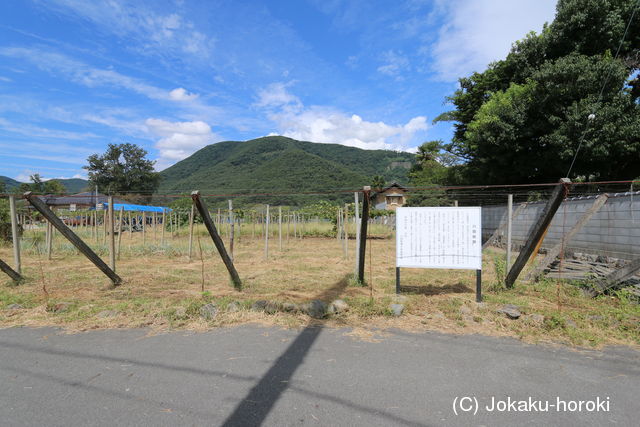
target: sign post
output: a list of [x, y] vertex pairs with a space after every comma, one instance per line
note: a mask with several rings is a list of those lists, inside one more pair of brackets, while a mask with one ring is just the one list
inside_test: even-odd
[[396, 293], [400, 293], [400, 271], [401, 267], [414, 268], [467, 269], [476, 271], [476, 301], [481, 302], [481, 280], [482, 258], [481, 229], [481, 207], [398, 207], [396, 213]]

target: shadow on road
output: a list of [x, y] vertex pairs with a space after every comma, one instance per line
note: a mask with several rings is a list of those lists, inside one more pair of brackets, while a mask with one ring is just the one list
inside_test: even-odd
[[[289, 382], [297, 369], [303, 362], [306, 355], [322, 331], [322, 326], [309, 323], [267, 372], [238, 405], [230, 416], [224, 422], [223, 426], [257, 426], [262, 424], [282, 394], [289, 386]], [[341, 295], [348, 284], [348, 280], [346, 276], [331, 287], [325, 290], [314, 298], [326, 301], [334, 299]]]

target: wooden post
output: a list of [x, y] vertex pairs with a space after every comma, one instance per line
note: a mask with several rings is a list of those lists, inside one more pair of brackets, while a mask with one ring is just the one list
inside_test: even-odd
[[571, 229], [561, 240], [561, 241], [548, 251], [545, 257], [527, 276], [528, 279], [538, 280], [546, 268], [550, 264], [556, 259], [564, 247], [564, 243], [570, 241], [591, 218], [594, 214], [598, 212], [608, 199], [609, 195], [605, 193], [598, 196], [590, 208], [582, 215]]
[[458, 207], [458, 200], [454, 200], [454, 207]]
[[166, 209], [163, 208], [162, 215], [161, 237], [161, 245], [164, 246], [165, 242], [165, 238], [166, 218]]
[[115, 242], [114, 226], [115, 221], [114, 220], [113, 197], [109, 195], [108, 200], [108, 215], [109, 223], [108, 227], [109, 237], [109, 243], [110, 265], [111, 268], [115, 273], [116, 269], [116, 265]]
[[345, 204], [343, 215], [342, 225], [344, 237], [344, 253], [345, 259], [348, 259], [348, 231], [347, 227], [348, 223], [348, 206], [349, 205]]
[[616, 270], [606, 276], [595, 283], [594, 287], [587, 292], [594, 296], [598, 295], [613, 287], [629, 279], [637, 273], [640, 269], [640, 258], [637, 258], [618, 270]]
[[289, 242], [290, 238], [290, 231], [291, 221], [291, 217], [290, 213], [286, 215], [287, 223], [287, 236], [286, 234], [287, 239], [287, 243]]
[[94, 210], [92, 214], [92, 227], [91, 232], [95, 240], [96, 245], [98, 242], [97, 220], [97, 211]]
[[360, 226], [359, 219], [359, 192], [354, 192], [355, 200], [355, 213], [354, 217], [356, 233], [356, 237], [355, 256], [354, 255], [355, 262], [354, 275], [358, 275], [359, 261], [359, 256], [358, 256], [360, 248], [360, 229], [359, 224]]
[[269, 206], [267, 203], [266, 207], [265, 226], [265, 258], [268, 259], [268, 254], [269, 234]]
[[66, 226], [41, 200], [33, 195], [32, 192], [26, 192], [23, 197], [37, 210], [67, 239], [109, 278], [110, 278], [114, 286], [120, 285], [122, 280], [106, 263], [91, 250], [91, 248]]
[[282, 251], [282, 208], [280, 205], [278, 208], [278, 219], [279, 239], [279, 250]]
[[228, 216], [229, 223], [229, 227], [230, 253], [230, 258], [233, 262], [234, 258], [234, 229], [235, 221], [233, 211], [233, 205], [232, 200], [228, 200], [229, 212], [228, 210], [229, 218]]
[[241, 281], [232, 261], [227, 253], [222, 240], [219, 235], [217, 230], [211, 219], [210, 215], [204, 202], [200, 197], [199, 191], [193, 191], [191, 194], [192, 199], [196, 207], [202, 218], [205, 225], [227, 269], [231, 277], [232, 282], [237, 289], [240, 289], [241, 285]]
[[193, 238], [194, 224], [194, 205], [192, 204], [189, 217], [189, 236], [188, 253], [188, 257], [190, 263], [192, 259]]
[[512, 234], [512, 221], [513, 199], [513, 195], [509, 193], [508, 197], [507, 216], [507, 234], [506, 257], [506, 272], [510, 269], [511, 264]]
[[16, 272], [19, 276], [21, 273], [21, 264], [20, 241], [20, 236], [18, 226], [18, 221], [16, 209], [15, 197], [13, 195], [9, 196], [10, 212], [11, 219], [12, 239], [13, 246], [14, 266]]
[[146, 214], [143, 210], [140, 214], [140, 218], [142, 223], [142, 231], [143, 243], [143, 247], [145, 246], [146, 242]]
[[22, 275], [15, 271], [7, 264], [1, 259], [0, 260], [0, 270], [7, 274], [14, 282], [18, 283], [23, 280]]
[[358, 257], [358, 280], [360, 283], [364, 283], [364, 276], [367, 232], [369, 216], [369, 211], [370, 193], [371, 187], [366, 185], [363, 189], [363, 203], [361, 224], [360, 231], [360, 243]]
[[512, 288], [516, 280], [525, 266], [534, 250], [541, 241], [556, 212], [563, 200], [570, 185], [571, 181], [567, 178], [562, 178], [553, 191], [537, 222], [532, 226], [527, 239], [517, 258], [508, 273], [505, 281], [507, 288]]
[[341, 236], [341, 223], [342, 215], [341, 210], [342, 209], [338, 208], [336, 214], [336, 238], [338, 242], [340, 242]]
[[106, 244], [107, 236], [107, 216], [108, 212], [105, 210], [103, 205], [102, 217], [103, 221], [102, 223], [103, 229], [103, 244]]
[[153, 235], [154, 243], [158, 242], [157, 241], [157, 225], [158, 221], [157, 214], [158, 213], [154, 212], [152, 214], [152, 221]]
[[256, 238], [255, 237], [256, 223], [257, 220], [254, 212], [251, 213], [252, 229], [252, 239]]
[[121, 206], [119, 215], [118, 226], [118, 231], [117, 252], [117, 259], [120, 260], [121, 245], [121, 241], [123, 232], [123, 222], [124, 206]]
[[132, 216], [131, 211], [128, 211], [128, 229], [129, 237], [130, 241], [132, 237], [132, 227], [133, 229]]
[[51, 224], [48, 220], [47, 222], [46, 235], [46, 245], [47, 259], [50, 260], [52, 259], [52, 250], [53, 238], [52, 236], [53, 232]]

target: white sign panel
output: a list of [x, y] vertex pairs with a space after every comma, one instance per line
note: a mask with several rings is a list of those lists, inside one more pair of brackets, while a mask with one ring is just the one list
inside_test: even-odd
[[468, 269], [480, 270], [482, 261], [481, 226], [481, 207], [398, 207], [396, 211], [396, 266], [414, 268]]
[[73, 212], [75, 212], [77, 209], [77, 205], [75, 204], [70, 204], [69, 206], [69, 210]]

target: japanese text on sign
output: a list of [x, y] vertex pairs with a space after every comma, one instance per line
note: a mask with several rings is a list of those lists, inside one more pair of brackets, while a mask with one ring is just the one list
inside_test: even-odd
[[481, 207], [418, 207], [414, 208], [402, 207], [396, 209], [396, 267], [423, 268], [463, 269], [481, 270], [482, 261], [481, 224]]

